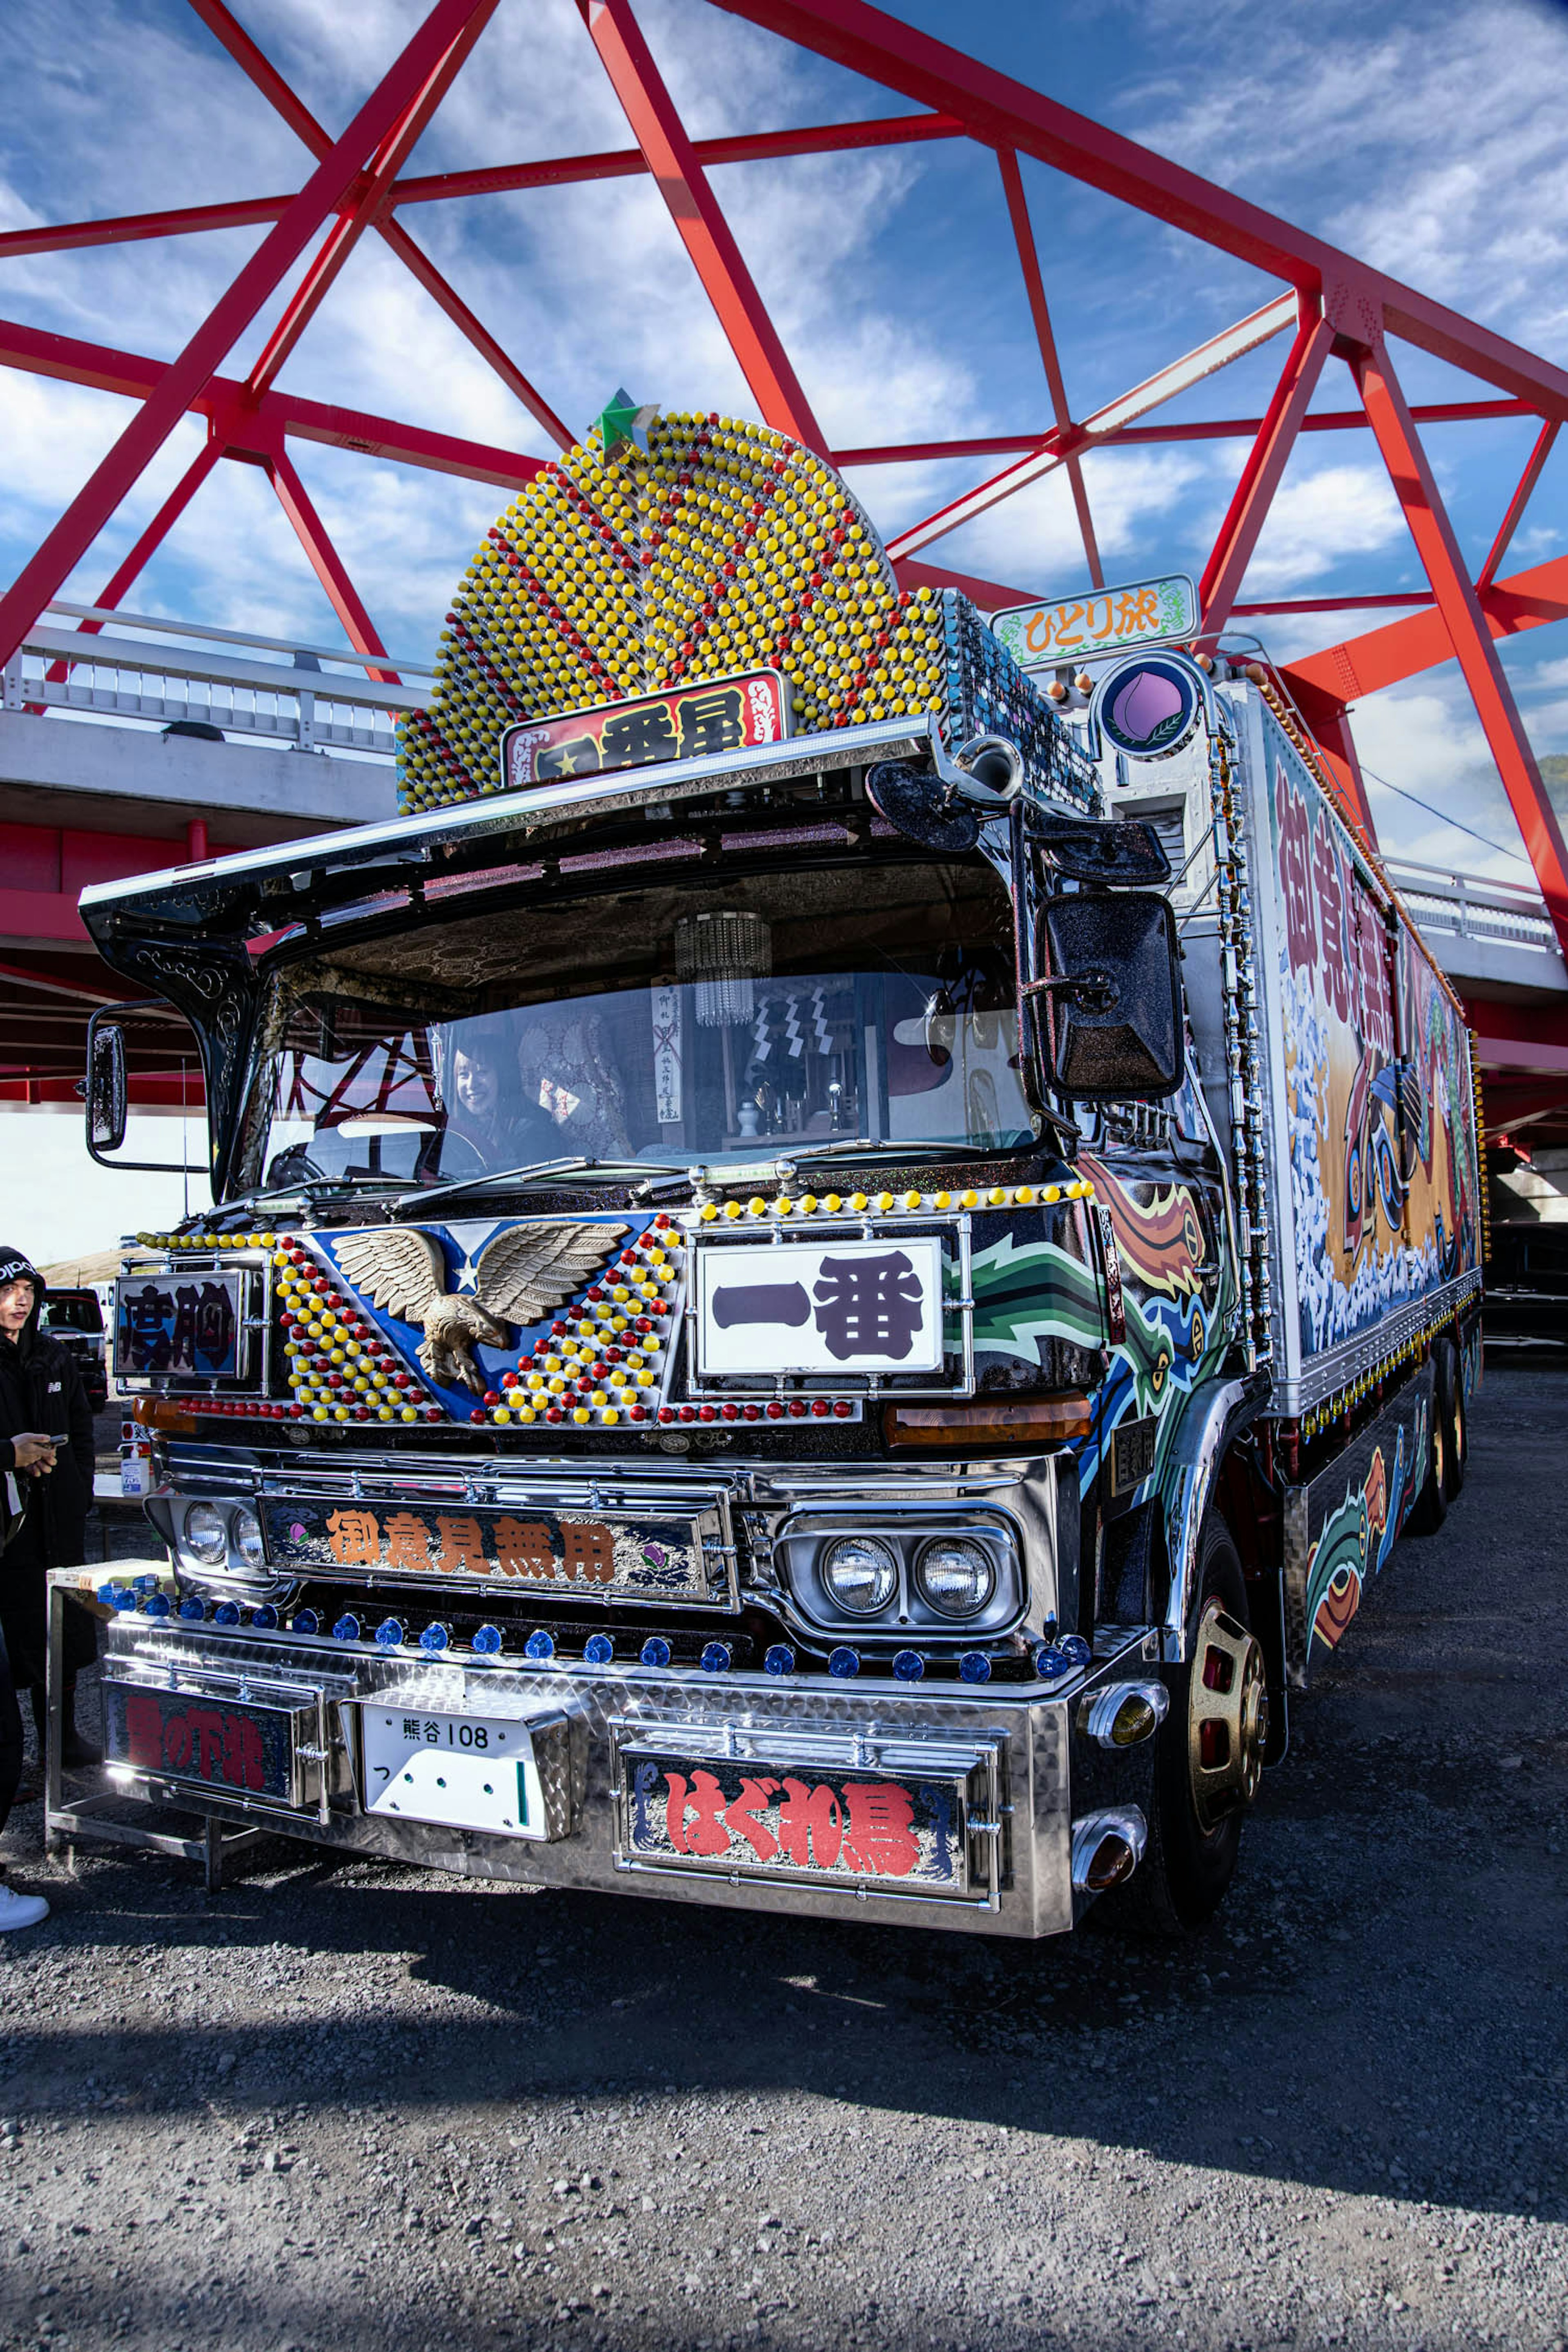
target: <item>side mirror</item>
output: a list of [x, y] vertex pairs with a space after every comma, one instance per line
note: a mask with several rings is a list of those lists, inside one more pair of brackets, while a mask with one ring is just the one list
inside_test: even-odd
[[124, 1033], [118, 1022], [95, 1015], [89, 1024], [87, 1084], [87, 1138], [89, 1150], [94, 1157], [121, 1150], [125, 1139], [128, 1111], [128, 1086]]
[[128, 1063], [124, 1030], [117, 1015], [155, 1010], [167, 1017], [171, 1008], [161, 999], [95, 1010], [88, 1022], [85, 1096], [86, 1149], [92, 1159], [108, 1167], [142, 1171], [208, 1175], [207, 1167], [198, 1163], [145, 1163], [110, 1158], [122, 1148], [127, 1131], [129, 1099]]
[[1184, 1072], [1184, 1026], [1175, 919], [1168, 900], [1154, 892], [1118, 891], [1055, 897], [1045, 901], [1040, 913], [1037, 968], [1043, 977], [1026, 984], [1026, 996], [1037, 1008], [1036, 1031], [1048, 1083], [1061, 1097], [1090, 1102], [1168, 1097], [1181, 1087]]

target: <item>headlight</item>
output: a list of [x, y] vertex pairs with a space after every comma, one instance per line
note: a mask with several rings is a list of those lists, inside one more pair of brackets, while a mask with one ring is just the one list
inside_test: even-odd
[[183, 1548], [202, 1564], [217, 1565], [226, 1560], [228, 1547], [227, 1522], [225, 1514], [210, 1503], [197, 1502], [186, 1511], [183, 1529]]
[[826, 1547], [820, 1570], [824, 1585], [834, 1601], [846, 1612], [858, 1615], [869, 1614], [885, 1607], [895, 1592], [898, 1579], [897, 1561], [890, 1546], [873, 1536], [854, 1535], [837, 1538]]
[[247, 1567], [258, 1569], [265, 1565], [265, 1555], [261, 1530], [256, 1516], [247, 1508], [235, 1511], [233, 1521], [234, 1549]]
[[940, 1537], [929, 1539], [920, 1548], [915, 1565], [915, 1580], [920, 1594], [934, 1611], [953, 1619], [969, 1618], [978, 1613], [991, 1599], [995, 1581], [994, 1565], [986, 1549], [974, 1540], [955, 1537]]

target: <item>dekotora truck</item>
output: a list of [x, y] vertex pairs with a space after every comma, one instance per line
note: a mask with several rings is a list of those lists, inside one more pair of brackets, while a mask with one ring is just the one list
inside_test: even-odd
[[[108, 1767], [125, 1793], [342, 1849], [493, 1878], [1031, 1938], [1069, 1929], [1097, 1900], [1190, 1927], [1222, 1899], [1261, 1773], [1285, 1757], [1289, 1716], [1401, 1535], [1433, 1528], [1460, 1487], [1479, 1344], [1482, 1209], [1473, 1066], [1461, 1013], [1267, 664], [1158, 642], [1044, 676], [1025, 670], [961, 593], [900, 586], [872, 525], [830, 466], [776, 431], [620, 404], [508, 508], [476, 554], [447, 615], [435, 693], [401, 722], [400, 812], [384, 823], [91, 888], [83, 916], [112, 971], [189, 1020], [205, 1070], [215, 1208], [129, 1245], [114, 1309], [114, 1372], [137, 1417], [130, 1458], [174, 1583], [105, 1582]], [[89, 1138], [111, 1160], [124, 1129], [124, 1045], [109, 1013], [89, 1045]]]

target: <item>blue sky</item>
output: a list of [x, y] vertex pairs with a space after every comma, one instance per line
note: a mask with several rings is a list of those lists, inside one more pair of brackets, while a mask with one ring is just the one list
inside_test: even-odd
[[[1096, 0], [1076, 6], [906, 2], [893, 12], [1368, 258], [1558, 362], [1568, 364], [1568, 13], [1540, 1], [1283, 1], [1263, 18], [1236, 0]], [[721, 170], [714, 182], [819, 416], [838, 446], [1033, 429], [1049, 414], [993, 157], [958, 142]], [[287, 190], [306, 176], [305, 152], [180, 0], [55, 0], [7, 21], [7, 100], [0, 133], [0, 227]], [[405, 211], [400, 216], [569, 423], [582, 427], [617, 382], [666, 404], [750, 409], [749, 397], [651, 185], [630, 180]], [[1029, 163], [1026, 181], [1074, 409], [1083, 414], [1270, 296], [1273, 281]], [[287, 369], [285, 385], [545, 455], [540, 431], [374, 237], [365, 239]], [[627, 132], [571, 0], [506, 0], [410, 168], [422, 172], [627, 144]], [[452, 583], [502, 499], [494, 491], [296, 442], [292, 453], [390, 646], [427, 659]], [[331, 643], [337, 627], [260, 476], [220, 467], [131, 598], [139, 608]], [[1451, 666], [1364, 704], [1356, 731], [1373, 770], [1498, 844], [1497, 856], [1384, 790], [1373, 798], [1385, 844], [1407, 855], [1527, 875], [1485, 747]], [[172, 356], [263, 233], [254, 230], [0, 264], [0, 311], [43, 328]], [[639, 16], [697, 136], [906, 110], [904, 102], [694, 0], [641, 0]], [[1340, 434], [1301, 444], [1247, 583], [1252, 595], [1408, 587], [1420, 574], [1368, 436]], [[1112, 578], [1200, 565], [1243, 454], [1229, 441], [1100, 453], [1087, 467], [1097, 524]], [[115, 398], [0, 370], [0, 576], [22, 562], [128, 416]], [[422, 13], [416, 0], [238, 0], [238, 16], [329, 127], [339, 127]], [[1082, 578], [1065, 480], [1057, 478], [936, 546], [931, 556], [1051, 593]], [[1528, 423], [1434, 429], [1427, 443], [1467, 553], [1479, 564], [1531, 442]], [[1552, 628], [1516, 641], [1505, 656], [1539, 751], [1568, 752], [1568, 648]], [[889, 535], [989, 470], [970, 462], [862, 471], [855, 484]], [[184, 426], [71, 584], [90, 597], [199, 443]], [[1187, 395], [1172, 415], [1258, 413], [1283, 356], [1279, 341]], [[1568, 546], [1568, 435], [1543, 478], [1510, 561], [1526, 564]], [[1412, 398], [1474, 397], [1487, 389], [1405, 349], [1398, 353]], [[1259, 625], [1282, 657], [1363, 625], [1350, 615]], [[276, 305], [245, 336], [225, 372], [239, 373], [260, 348]], [[1316, 405], [1351, 405], [1349, 375], [1332, 362]]]

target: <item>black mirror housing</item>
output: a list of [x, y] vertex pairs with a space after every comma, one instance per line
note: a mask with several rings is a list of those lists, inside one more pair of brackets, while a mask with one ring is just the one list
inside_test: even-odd
[[1163, 1098], [1179, 1090], [1184, 1076], [1184, 1034], [1175, 920], [1169, 900], [1155, 892], [1122, 890], [1058, 896], [1043, 902], [1037, 933], [1037, 980], [1027, 984], [1047, 1084], [1063, 1097], [1089, 1102]]
[[91, 1021], [89, 1045], [86, 1097], [87, 1141], [91, 1156], [118, 1151], [125, 1141], [128, 1113], [128, 1082], [124, 1032], [119, 1023], [98, 1014]]

